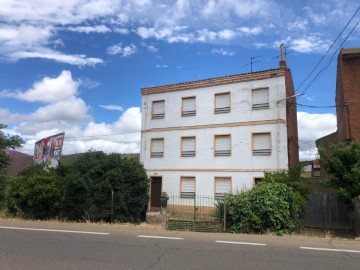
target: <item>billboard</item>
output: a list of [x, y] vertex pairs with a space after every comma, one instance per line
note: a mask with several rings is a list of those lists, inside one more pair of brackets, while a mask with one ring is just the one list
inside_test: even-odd
[[34, 162], [37, 163], [46, 163], [48, 167], [52, 167], [53, 168], [57, 167], [58, 161], [60, 159], [65, 133], [61, 133], [54, 135], [43, 139], [38, 141], [35, 143], [34, 156]]

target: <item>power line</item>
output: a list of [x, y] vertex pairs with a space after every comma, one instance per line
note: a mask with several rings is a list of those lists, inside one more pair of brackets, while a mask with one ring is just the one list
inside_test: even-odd
[[78, 136], [65, 136], [65, 138], [70, 139], [86, 138], [90, 138], [105, 137], [120, 135], [126, 135], [131, 134], [140, 133], [140, 131], [136, 131], [132, 132], [117, 133], [101, 135]]
[[[316, 65], [308, 75], [300, 84], [296, 91], [296, 92], [300, 90], [301, 86], [306, 82], [315, 71], [324, 59], [325, 57], [335, 44], [344, 32], [348, 26], [352, 21], [358, 12], [360, 8], [359, 6], [347, 23], [339, 34], [333, 42], [329, 48]], [[333, 57], [338, 52], [341, 47], [347, 40], [351, 34], [355, 29], [359, 23], [359, 19], [357, 22], [350, 32], [346, 37], [339, 47], [333, 54], [330, 60], [326, 66], [326, 67], [319, 71], [302, 92], [302, 95], [319, 76], [323, 71], [325, 71], [332, 61]]]
[[295, 104], [298, 106], [304, 107], [315, 108], [333, 108], [340, 107], [344, 107], [347, 105], [336, 105], [320, 106], [308, 105], [297, 103]]
[[319, 71], [316, 75], [310, 82], [302, 92], [302, 94], [304, 94], [306, 90], [310, 87], [313, 82], [319, 77], [321, 73], [327, 69], [331, 63], [336, 53], [340, 50], [342, 46], [348, 39], [352, 33], [356, 28], [359, 24], [360, 22], [360, 18], [355, 25], [343, 41], [338, 48], [333, 54], [330, 59], [330, 60], [324, 68]]

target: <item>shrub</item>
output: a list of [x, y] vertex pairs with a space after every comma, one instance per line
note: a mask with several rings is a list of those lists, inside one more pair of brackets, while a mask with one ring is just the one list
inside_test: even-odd
[[83, 154], [76, 159], [66, 164], [60, 164], [56, 171], [62, 183], [62, 193], [64, 198], [62, 208], [62, 217], [69, 220], [96, 221], [104, 221], [109, 222], [113, 220], [122, 222], [127, 221], [135, 222], [139, 220], [140, 215], [147, 203], [149, 182], [145, 171], [138, 158], [132, 157], [123, 157], [119, 154], [113, 154], [107, 155], [101, 152], [92, 152], [94, 151]]
[[229, 196], [227, 201], [231, 222], [230, 231], [236, 232], [247, 233], [253, 232], [260, 233], [267, 231], [271, 231], [280, 232], [284, 230], [293, 231], [299, 223], [299, 219], [302, 214], [302, 209], [304, 202], [303, 198], [290, 187], [282, 183], [270, 183], [264, 182], [257, 185], [251, 190], [242, 192], [236, 195]]
[[333, 145], [328, 149], [321, 148], [319, 149], [321, 166], [330, 174], [332, 175], [332, 179], [328, 179], [326, 184], [338, 190], [339, 198], [345, 202], [350, 204], [355, 197], [360, 195], [360, 143], [356, 142], [346, 143], [341, 143]]
[[38, 219], [46, 219], [53, 218], [59, 214], [61, 202], [61, 196], [59, 190], [59, 184], [53, 171], [45, 171], [41, 165], [36, 164], [28, 167], [17, 176], [9, 179], [7, 185], [5, 196], [7, 207], [10, 214], [25, 218]]

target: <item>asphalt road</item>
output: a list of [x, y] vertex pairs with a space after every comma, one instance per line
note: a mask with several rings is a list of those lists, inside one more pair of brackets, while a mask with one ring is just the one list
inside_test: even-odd
[[360, 269], [360, 239], [354, 240], [347, 240], [324, 238], [296, 237], [281, 237], [271, 236], [200, 233], [166, 231], [142, 226], [131, 226], [87, 224], [75, 224], [51, 222], [34, 222], [0, 219], [0, 270], [55, 269], [162, 269], [272, 269]]

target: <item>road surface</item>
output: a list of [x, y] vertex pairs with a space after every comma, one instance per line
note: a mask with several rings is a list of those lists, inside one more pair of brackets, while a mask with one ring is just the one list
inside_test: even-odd
[[269, 235], [246, 235], [211, 233], [178, 232], [128, 225], [110, 225], [23, 221], [0, 219], [0, 270], [83, 269], [89, 270], [110, 269], [168, 269], [172, 270], [183, 269], [300, 269], [355, 269], [360, 270], [360, 239], [352, 240], [292, 236], [280, 237]]

